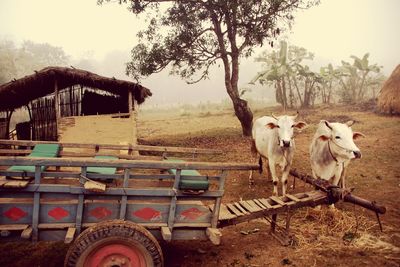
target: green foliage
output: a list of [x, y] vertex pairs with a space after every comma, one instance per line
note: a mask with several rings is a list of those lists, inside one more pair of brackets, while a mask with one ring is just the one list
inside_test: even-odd
[[[127, 73], [138, 79], [143, 76], [162, 71], [166, 66], [171, 65], [173, 74], [179, 75], [189, 82], [195, 82], [208, 76], [209, 68], [225, 57], [247, 57], [251, 55], [254, 47], [268, 42], [272, 43], [272, 39], [281, 33], [283, 25], [279, 25], [281, 18], [290, 23], [293, 19], [292, 12], [299, 7], [307, 8], [317, 1], [288, 0], [282, 1], [235, 1], [217, 0], [219, 1], [173, 1], [168, 5], [157, 3], [163, 1], [121, 1], [125, 3], [130, 3], [129, 9], [137, 15], [146, 12], [149, 16], [147, 20], [148, 28], [138, 33], [140, 43], [132, 49], [132, 61], [127, 64]], [[101, 4], [105, 1], [97, 1]], [[199, 73], [199, 77], [193, 77]]]
[[[369, 89], [370, 85], [375, 84], [379, 81], [380, 71], [382, 67], [375, 64], [370, 65], [369, 60], [369, 53], [366, 53], [362, 58], [352, 55], [353, 63], [351, 64], [345, 61], [342, 61], [342, 65], [338, 69], [340, 73], [339, 78], [341, 86], [341, 90], [339, 92], [340, 97], [342, 102], [347, 103], [356, 103], [364, 100], [368, 94]], [[375, 97], [375, 91], [372, 91], [372, 96]]]
[[14, 52], [15, 51], [15, 47], [13, 42], [6, 40], [2, 40], [0, 43], [0, 67], [1, 65], [0, 72], [0, 84], [2, 84], [8, 81], [12, 78], [17, 76], [17, 68], [15, 62], [15, 58], [16, 56]]
[[46, 43], [42, 44], [35, 43], [31, 41], [24, 41], [20, 47], [16, 47], [12, 41], [8, 40], [2, 40], [0, 43], [0, 84], [8, 82], [14, 78], [19, 78], [31, 74], [36, 70], [39, 70], [45, 67], [53, 65], [61, 66], [68, 64], [69, 58], [61, 48], [52, 46]]
[[353, 63], [343, 61], [341, 66], [335, 67], [331, 64], [321, 68], [318, 73], [311, 70], [308, 66], [303, 63], [306, 60], [313, 60], [314, 56], [304, 48], [293, 46], [287, 46], [286, 42], [282, 41], [279, 47], [270, 52], [264, 51], [255, 61], [263, 63], [264, 70], [258, 73], [249, 83], [253, 84], [258, 81], [261, 84], [271, 83], [275, 85], [276, 93], [276, 101], [284, 106], [293, 107], [297, 102], [297, 106], [306, 107], [312, 106], [319, 96], [322, 103], [330, 104], [334, 101], [335, 93], [339, 96], [341, 102], [346, 103], [354, 103], [365, 100], [369, 97], [375, 98], [378, 89], [385, 77], [380, 72], [381, 67], [376, 64], [370, 64], [369, 59], [369, 53], [367, 53], [361, 58], [352, 55]]
[[[281, 103], [284, 108], [289, 107], [293, 107], [297, 102], [300, 106], [307, 107], [311, 104], [311, 101], [314, 94], [314, 86], [316, 82], [321, 82], [322, 79], [319, 74], [312, 72], [308, 66], [302, 62], [306, 60], [312, 60], [314, 57], [313, 53], [308, 52], [305, 48], [294, 46], [288, 46], [286, 41], [281, 41], [279, 47], [270, 52], [264, 51], [255, 61], [263, 63], [264, 70], [259, 73], [249, 82], [253, 84], [258, 81], [260, 84], [271, 83], [275, 84], [276, 92], [276, 102]], [[303, 85], [298, 84], [301, 81]], [[296, 90], [297, 94], [293, 91]]]
[[[223, 63], [226, 90], [233, 103], [235, 113], [241, 123], [244, 135], [250, 136], [253, 116], [247, 102], [241, 98], [238, 86], [239, 74], [239, 63], [241, 58], [252, 56], [253, 48], [268, 43], [273, 47], [273, 41], [293, 20], [293, 11], [302, 8], [307, 8], [317, 3], [318, 0], [209, 0], [199, 1], [188, 0], [176, 1], [169, 1], [145, 0], [119, 0], [120, 4], [125, 3], [134, 14], [147, 14], [147, 28], [138, 33], [139, 43], [132, 50], [132, 60], [127, 65], [127, 74], [137, 79], [162, 71], [168, 66], [172, 67], [171, 74], [180, 75], [187, 83], [194, 83], [207, 78], [211, 67], [219, 62]], [[98, 0], [99, 5], [112, 0]]]

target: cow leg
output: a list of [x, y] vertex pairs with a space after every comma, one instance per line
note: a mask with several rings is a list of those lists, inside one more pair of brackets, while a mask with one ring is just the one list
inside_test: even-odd
[[289, 163], [288, 165], [286, 165], [283, 171], [281, 180], [282, 186], [282, 195], [285, 196], [286, 194], [288, 179], [288, 178], [290, 167]]
[[248, 183], [249, 189], [251, 187], [254, 182], [253, 177], [253, 170], [250, 170], [249, 172]]
[[342, 176], [343, 170], [342, 166], [341, 166], [339, 167], [338, 167], [334, 175], [333, 184], [335, 186], [337, 186], [343, 175]]
[[[255, 164], [257, 164], [257, 160], [260, 155], [259, 154], [256, 148], [255, 142], [253, 138], [251, 141], [251, 155], [253, 156]], [[250, 170], [249, 174], [248, 183], [249, 189], [254, 183], [253, 174], [253, 170]]]
[[[267, 181], [271, 181], [272, 179], [272, 175], [270, 169], [271, 168], [267, 168], [267, 173], [268, 177]], [[269, 160], [267, 158], [266, 160], [268, 161], [268, 165], [269, 164]]]
[[269, 159], [268, 162], [269, 168], [272, 176], [273, 184], [273, 195], [277, 196], [278, 194], [278, 178], [276, 174], [275, 163], [273, 160]]
[[[342, 177], [343, 179], [343, 169], [340, 165], [340, 167], [338, 167], [338, 169], [335, 173], [334, 178], [332, 183], [334, 186], [338, 186], [339, 182], [341, 182], [343, 183]], [[330, 208], [335, 209], [335, 207], [333, 203], [332, 205], [331, 203]]]
[[346, 186], [345, 182], [346, 174], [346, 169], [347, 171], [346, 166], [345, 168], [344, 166], [342, 171], [340, 180], [341, 182], [342, 193], [340, 197], [341, 197], [342, 200], [344, 198]]
[[[251, 188], [252, 184], [253, 186], [255, 182], [254, 183], [253, 174], [253, 170], [250, 170], [249, 174], [248, 183], [249, 188]], [[257, 160], [260, 155], [258, 154], [257, 153], [254, 159], [254, 163], [256, 164], [258, 163]]]
[[345, 181], [346, 175], [346, 170], [347, 170], [344, 166], [342, 173], [341, 182], [342, 180], [342, 189], [345, 189], [346, 187]]

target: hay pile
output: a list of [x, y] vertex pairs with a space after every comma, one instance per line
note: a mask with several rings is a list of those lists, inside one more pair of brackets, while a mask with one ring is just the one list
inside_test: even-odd
[[392, 73], [388, 80], [386, 80], [382, 88], [378, 97], [378, 110], [383, 113], [400, 115], [400, 65], [398, 65]]
[[297, 219], [300, 223], [293, 223], [291, 227], [291, 232], [295, 234], [296, 246], [296, 253], [306, 253], [309, 251], [319, 250], [324, 251], [327, 247], [332, 250], [341, 250], [344, 246], [356, 248], [361, 248], [365, 250], [371, 249], [376, 251], [378, 250], [384, 253], [399, 253], [400, 249], [392, 244], [389, 239], [379, 233], [379, 237], [374, 236], [374, 232], [378, 229], [377, 222], [370, 219], [360, 214], [357, 210], [351, 211], [347, 211], [336, 209], [332, 209], [328, 207], [322, 207], [321, 211], [312, 208], [308, 208], [298, 213]]

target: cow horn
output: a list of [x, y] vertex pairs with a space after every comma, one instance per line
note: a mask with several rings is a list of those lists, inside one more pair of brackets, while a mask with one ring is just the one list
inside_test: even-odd
[[327, 127], [331, 130], [332, 130], [332, 126], [330, 125], [328, 121], [325, 120], [323, 121]]
[[348, 127], [350, 127], [356, 122], [354, 120], [350, 120], [345, 123]]
[[299, 114], [298, 110], [295, 115], [293, 117], [294, 121], [298, 116]]
[[271, 115], [274, 119], [278, 120], [278, 119], [272, 112]]

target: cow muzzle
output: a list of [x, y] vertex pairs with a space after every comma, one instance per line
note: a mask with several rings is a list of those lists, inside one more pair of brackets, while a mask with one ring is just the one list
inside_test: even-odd
[[290, 147], [290, 141], [288, 141], [282, 140], [283, 147], [287, 147], [286, 148]]
[[361, 152], [359, 151], [353, 151], [353, 153], [356, 159], [357, 158], [361, 158], [362, 156]]

